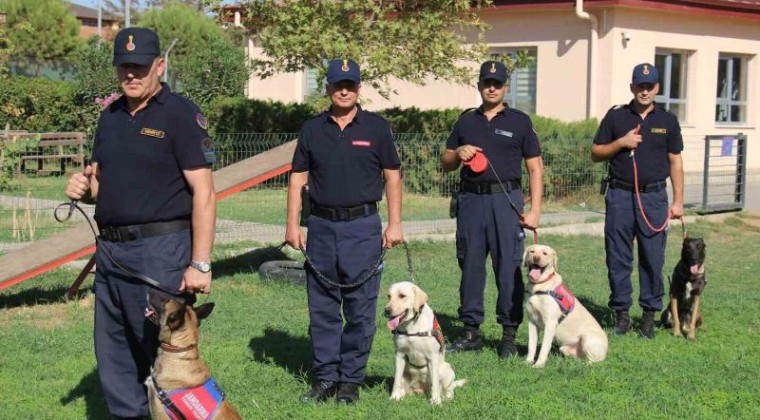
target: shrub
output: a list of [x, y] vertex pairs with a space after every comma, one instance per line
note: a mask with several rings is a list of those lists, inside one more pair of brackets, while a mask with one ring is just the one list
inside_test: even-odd
[[0, 97], [5, 98], [0, 105], [0, 127], [5, 127], [8, 123], [12, 129], [21, 129], [29, 131], [81, 131], [83, 117], [86, 111], [77, 105], [74, 99], [76, 87], [70, 82], [54, 81], [42, 78], [8, 77], [0, 85]]

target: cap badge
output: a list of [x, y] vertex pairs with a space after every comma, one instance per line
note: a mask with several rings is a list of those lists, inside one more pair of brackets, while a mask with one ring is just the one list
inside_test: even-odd
[[490, 69], [490, 73], [496, 73], [497, 69], [496, 71], [495, 63], [493, 62], [492, 61]]
[[644, 65], [643, 68], [642, 74], [643, 73], [645, 75], [649, 75], [650, 73], [649, 68], [648, 70], [648, 65]]
[[199, 127], [206, 131], [207, 128], [207, 120], [204, 115], [200, 113], [196, 113], [195, 116], [196, 123], [200, 126]]
[[341, 61], [343, 61], [343, 65], [342, 65], [341, 69], [343, 72], [347, 72], [349, 71], [348, 60], [345, 59]]
[[136, 46], [133, 42], [134, 35], [129, 35], [128, 43], [126, 45], [126, 50], [131, 52], [131, 51], [135, 50]]

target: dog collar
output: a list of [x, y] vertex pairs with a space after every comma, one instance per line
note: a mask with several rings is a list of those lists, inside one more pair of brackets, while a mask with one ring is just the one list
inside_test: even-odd
[[393, 330], [392, 333], [395, 335], [416, 336], [419, 337], [428, 337], [426, 336], [434, 337], [438, 342], [442, 353], [445, 347], [444, 344], [445, 339], [443, 334], [439, 323], [437, 319], [434, 314], [434, 319], [433, 326], [432, 330], [425, 331], [416, 333], [411, 333], [404, 331]]
[[162, 342], [160, 344], [161, 349], [167, 352], [174, 353], [180, 353], [184, 352], [189, 351], [196, 348], [198, 343], [194, 343], [184, 347], [180, 347], [174, 346], [168, 343]]

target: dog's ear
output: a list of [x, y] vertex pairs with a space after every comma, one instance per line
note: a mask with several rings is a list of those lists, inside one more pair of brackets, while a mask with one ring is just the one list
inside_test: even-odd
[[550, 248], [552, 256], [551, 254], [551, 256], [552, 266], [555, 271], [558, 271], [558, 259], [557, 252], [552, 248]]
[[421, 289], [415, 285], [413, 287], [415, 292], [414, 311], [417, 313], [419, 313], [422, 307], [428, 300], [428, 295]]
[[530, 247], [525, 248], [522, 258], [522, 265], [526, 267], [529, 265], [527, 259], [528, 254], [531, 249], [532, 246], [528, 246]]
[[194, 310], [199, 321], [199, 322], [204, 319], [208, 317], [213, 311], [215, 304], [214, 302], [208, 302], [196, 308], [194, 308]]
[[180, 329], [184, 324], [185, 319], [186, 305], [180, 305], [177, 310], [173, 312], [168, 315], [166, 323], [170, 330], [175, 331]]

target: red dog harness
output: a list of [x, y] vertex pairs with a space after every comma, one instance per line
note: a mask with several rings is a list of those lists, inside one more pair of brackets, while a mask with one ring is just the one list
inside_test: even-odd
[[441, 328], [439, 323], [437, 319], [434, 314], [433, 326], [432, 330], [415, 333], [402, 332], [397, 330], [393, 330], [392, 333], [394, 334], [410, 336], [431, 336], [435, 338], [438, 342], [440, 346], [440, 352], [443, 352], [445, 348], [444, 341], [444, 336]]
[[534, 292], [535, 295], [549, 295], [557, 302], [560, 307], [562, 314], [562, 316], [558, 322], [561, 322], [575, 309], [576, 299], [570, 290], [566, 287], [564, 283], [562, 283], [550, 291], [547, 292], [541, 291]]
[[151, 376], [155, 388], [160, 400], [164, 406], [165, 413], [173, 420], [204, 420], [211, 419], [218, 409], [225, 397], [223, 392], [213, 378], [209, 378], [205, 383], [193, 388], [188, 388], [167, 392], [158, 386], [155, 377]]

